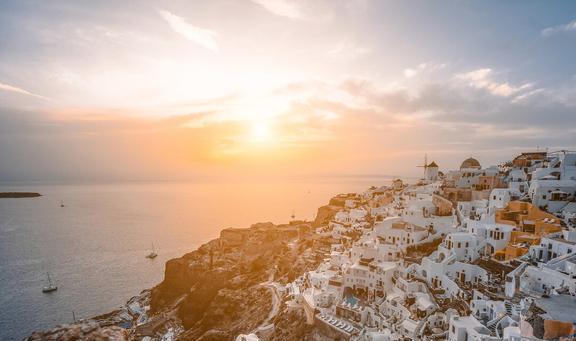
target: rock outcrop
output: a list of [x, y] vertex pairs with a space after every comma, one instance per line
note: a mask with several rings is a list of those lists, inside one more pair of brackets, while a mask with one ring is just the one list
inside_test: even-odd
[[319, 227], [327, 224], [333, 219], [335, 215], [341, 208], [340, 206], [332, 205], [326, 205], [318, 208], [317, 213], [315, 219], [312, 224], [313, 227]]
[[[337, 202], [338, 206], [332, 205], [321, 207], [314, 223], [293, 220], [290, 224], [276, 225], [269, 223], [257, 223], [246, 229], [231, 228], [222, 230], [220, 237], [179, 258], [169, 260], [166, 264], [164, 279], [159, 285], [133, 298], [119, 310], [71, 325], [65, 325], [49, 331], [33, 333], [27, 340], [139, 340], [145, 337], [156, 339], [169, 334], [177, 340], [232, 340], [239, 334], [253, 333], [262, 328], [267, 331], [269, 338], [280, 340], [288, 338], [305, 339], [310, 335], [310, 328], [304, 324], [301, 311], [292, 311], [283, 305], [276, 286], [264, 285], [273, 279], [279, 285], [290, 282], [307, 271], [315, 269], [329, 252], [329, 243], [321, 237], [310, 234], [313, 225], [322, 224], [332, 219], [342, 202]], [[277, 328], [268, 328], [271, 321]]]
[[101, 327], [97, 322], [90, 321], [90, 322], [68, 325], [64, 325], [48, 331], [40, 332], [35, 332], [25, 340], [28, 341], [69, 341], [84, 340], [89, 341], [128, 340], [128, 331], [117, 326]]

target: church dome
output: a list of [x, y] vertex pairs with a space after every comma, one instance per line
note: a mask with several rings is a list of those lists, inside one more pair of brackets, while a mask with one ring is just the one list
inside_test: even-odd
[[479, 161], [473, 158], [469, 158], [465, 160], [461, 163], [460, 169], [465, 169], [469, 168], [476, 169], [481, 169], [481, 165], [480, 165]]

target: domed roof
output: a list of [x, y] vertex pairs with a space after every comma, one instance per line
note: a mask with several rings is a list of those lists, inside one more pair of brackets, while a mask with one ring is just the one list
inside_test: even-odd
[[469, 158], [465, 160], [461, 163], [460, 169], [472, 168], [479, 169], [481, 168], [479, 161], [473, 158]]

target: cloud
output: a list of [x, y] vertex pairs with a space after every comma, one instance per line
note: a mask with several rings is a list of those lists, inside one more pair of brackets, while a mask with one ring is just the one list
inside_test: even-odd
[[440, 64], [431, 62], [427, 62], [425, 63], [421, 63], [417, 66], [414, 68], [406, 68], [403, 72], [405, 78], [412, 78], [426, 71], [430, 72], [442, 69], [446, 67], [446, 64]]
[[557, 34], [569, 32], [576, 32], [576, 20], [574, 20], [567, 24], [554, 26], [546, 28], [541, 31], [541, 35], [544, 37], [549, 37]]
[[493, 78], [494, 73], [492, 69], [488, 68], [484, 68], [464, 73], [457, 74], [455, 78], [466, 82], [470, 86], [479, 89], [484, 89], [496, 96], [507, 97], [517, 94], [522, 91], [527, 90], [533, 87], [533, 83], [527, 83], [517, 86], [512, 85], [506, 82], [498, 82]]
[[270, 12], [276, 15], [281, 16], [287, 17], [293, 19], [301, 19], [305, 18], [305, 15], [303, 9], [298, 1], [290, 0], [251, 0], [255, 3], [261, 6]]
[[[452, 156], [455, 166], [472, 151], [478, 156], [502, 161], [519, 151], [540, 146], [562, 149], [574, 149], [576, 102], [568, 100], [576, 90], [576, 84], [569, 83], [559, 97], [560, 88], [522, 90], [505, 97], [499, 91], [484, 91], [491, 88], [470, 86], [469, 81], [501, 83], [493, 80], [497, 71], [481, 69], [462, 73], [466, 80], [455, 78], [432, 78], [424, 82], [415, 82], [414, 88], [391, 87], [369, 79], [350, 78], [335, 82], [306, 79], [271, 90], [272, 104], [279, 98], [288, 102], [272, 116], [265, 118], [278, 140], [255, 151], [245, 139], [251, 123], [224, 111], [252, 112], [253, 106], [246, 107], [246, 98], [226, 98], [223, 108], [156, 120], [95, 115], [60, 118], [46, 113], [6, 112], [0, 107], [0, 155], [11, 167], [0, 171], [0, 178], [42, 178], [48, 174], [53, 177], [81, 174], [85, 176], [132, 176], [130, 170], [142, 170], [141, 177], [188, 176], [194, 171], [211, 173], [213, 168], [222, 166], [235, 172], [239, 166], [248, 173], [256, 162], [265, 171], [277, 169], [280, 162], [285, 162], [287, 172], [293, 164], [298, 170], [333, 169], [343, 172], [379, 169], [382, 164], [395, 164], [401, 172], [411, 170], [404, 167], [425, 152], [444, 156], [444, 165]], [[143, 140], [150, 147], [143, 151], [141, 145]], [[262, 104], [260, 98], [247, 101]], [[507, 85], [514, 89], [522, 86]]]
[[158, 11], [162, 17], [170, 26], [175, 32], [205, 48], [215, 52], [219, 52], [218, 33], [208, 29], [198, 27], [188, 23], [185, 19], [165, 10]]
[[21, 88], [0, 82], [0, 90], [1, 90], [23, 94], [46, 100], [49, 100], [49, 98], [33, 93]]
[[363, 47], [356, 44], [348, 40], [342, 40], [335, 46], [327, 52], [327, 55], [346, 60], [351, 60], [367, 55], [373, 51], [369, 48]]
[[272, 14], [295, 20], [332, 21], [338, 14], [348, 13], [361, 12], [366, 10], [367, 5], [365, 0], [250, 0], [254, 3], [260, 6]]

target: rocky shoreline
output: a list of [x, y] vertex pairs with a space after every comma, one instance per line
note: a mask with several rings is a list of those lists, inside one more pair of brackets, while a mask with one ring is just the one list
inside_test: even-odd
[[291, 309], [286, 304], [285, 285], [306, 272], [315, 269], [330, 249], [331, 238], [318, 236], [312, 233], [313, 228], [324, 224], [332, 218], [342, 203], [331, 201], [329, 205], [319, 208], [315, 221], [293, 221], [287, 224], [257, 223], [248, 228], [230, 228], [222, 230], [219, 238], [208, 242], [192, 252], [166, 262], [164, 279], [159, 285], [132, 298], [121, 308], [112, 312], [71, 324], [59, 326], [51, 330], [34, 332], [25, 340], [75, 340], [79, 339], [102, 340], [234, 340], [238, 334], [258, 333], [270, 340], [300, 339], [311, 332], [301, 309]]

